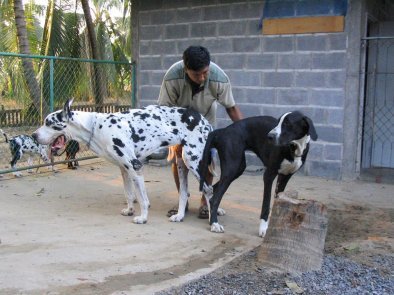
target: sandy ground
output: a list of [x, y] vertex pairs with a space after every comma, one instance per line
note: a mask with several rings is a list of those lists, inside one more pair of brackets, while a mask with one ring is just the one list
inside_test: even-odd
[[[0, 180], [0, 294], [150, 294], [185, 282], [207, 273], [260, 245], [263, 240], [257, 236], [262, 194], [262, 176], [257, 174], [245, 174], [233, 183], [222, 202], [227, 214], [219, 220], [225, 227], [225, 234], [216, 234], [209, 231], [208, 221], [196, 218], [200, 195], [197, 188], [197, 181], [190, 176], [190, 210], [183, 223], [171, 223], [166, 216], [167, 210], [177, 203], [177, 196], [169, 166], [159, 167], [146, 165], [144, 170], [147, 189], [151, 204], [148, 224], [136, 225], [131, 222], [132, 218], [121, 216], [120, 211], [125, 205], [121, 177], [117, 168], [105, 162], [83, 162], [78, 170], [61, 169], [56, 174], [41, 167], [40, 173], [16, 178], [7, 175]], [[380, 253], [393, 254], [394, 185], [362, 182], [342, 182], [295, 175], [286, 190], [297, 191], [299, 197], [321, 201], [329, 207], [329, 226], [326, 242], [326, 252], [344, 255], [367, 264], [369, 257]]]

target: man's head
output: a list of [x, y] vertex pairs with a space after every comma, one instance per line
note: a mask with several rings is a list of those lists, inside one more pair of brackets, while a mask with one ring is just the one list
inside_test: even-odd
[[209, 51], [205, 47], [199, 46], [190, 46], [184, 51], [183, 56], [183, 61], [185, 66], [185, 70], [190, 79], [194, 82], [198, 84], [203, 84], [208, 77], [209, 72], [210, 56]]

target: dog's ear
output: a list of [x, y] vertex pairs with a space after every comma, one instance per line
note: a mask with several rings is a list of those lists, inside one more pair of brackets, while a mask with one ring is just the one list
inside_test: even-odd
[[67, 120], [69, 120], [70, 119], [72, 115], [71, 110], [71, 105], [73, 101], [73, 99], [68, 99], [65, 103], [63, 109], [63, 117]]
[[304, 119], [307, 123], [309, 127], [309, 135], [310, 135], [312, 140], [316, 141], [318, 137], [318, 136], [312, 121], [309, 117], [304, 116]]

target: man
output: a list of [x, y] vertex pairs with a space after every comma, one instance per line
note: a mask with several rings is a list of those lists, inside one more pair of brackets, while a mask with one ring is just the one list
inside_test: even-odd
[[[186, 107], [191, 107], [200, 113], [214, 126], [216, 122], [217, 103], [221, 104], [225, 108], [228, 115], [232, 121], [238, 121], [243, 117], [241, 112], [235, 103], [233, 96], [230, 82], [228, 77], [220, 67], [211, 61], [209, 52], [205, 47], [199, 46], [190, 46], [184, 51], [182, 60], [173, 64], [165, 74], [161, 87], [158, 102], [159, 105]], [[172, 170], [177, 188], [179, 192], [179, 180], [177, 167], [175, 161], [177, 155], [181, 156], [182, 150], [182, 145], [170, 147], [170, 157], [173, 156]], [[198, 218], [209, 218], [209, 214], [205, 199], [202, 195]], [[168, 211], [168, 217], [177, 213], [177, 207]], [[213, 176], [211, 175], [208, 181], [212, 183]]]

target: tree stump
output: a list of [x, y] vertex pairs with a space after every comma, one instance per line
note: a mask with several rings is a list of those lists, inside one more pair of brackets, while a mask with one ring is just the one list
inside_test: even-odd
[[299, 200], [290, 198], [283, 195], [279, 198], [275, 199], [270, 218], [266, 235], [258, 253], [258, 260], [272, 267], [292, 273], [298, 274], [312, 270], [319, 270], [322, 264], [323, 258], [325, 239], [328, 225], [327, 210], [325, 205], [313, 200]]

